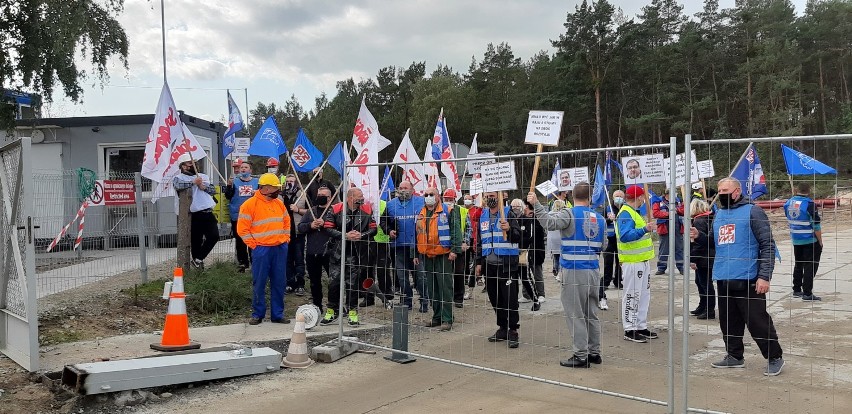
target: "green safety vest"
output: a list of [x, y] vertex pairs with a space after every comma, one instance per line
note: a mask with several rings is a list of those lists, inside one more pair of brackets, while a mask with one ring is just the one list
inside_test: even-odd
[[468, 209], [464, 207], [458, 206], [457, 206], [460, 210], [461, 223], [460, 227], [462, 235], [464, 235], [465, 230], [466, 226], [466, 220], [468, 213]]
[[[390, 239], [389, 235], [383, 232], [382, 227], [377, 224], [377, 232], [374, 237], [374, 241], [382, 243], [388, 243]], [[380, 199], [380, 203], [379, 216], [383, 215], [386, 207], [386, 201]]]
[[[653, 243], [650, 233], [647, 233], [637, 240], [630, 242], [622, 242], [616, 219], [617, 248], [619, 261], [623, 263], [637, 263], [651, 260], [655, 257]], [[621, 208], [618, 214], [620, 216], [622, 212], [627, 211], [635, 222], [636, 228], [641, 228], [645, 227], [646, 223], [642, 216], [637, 213], [635, 209], [625, 204]]]

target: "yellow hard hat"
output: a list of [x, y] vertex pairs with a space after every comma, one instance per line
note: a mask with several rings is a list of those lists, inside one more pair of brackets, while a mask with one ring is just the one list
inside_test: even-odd
[[258, 186], [268, 186], [281, 187], [281, 183], [276, 175], [271, 173], [265, 173], [259, 177]]

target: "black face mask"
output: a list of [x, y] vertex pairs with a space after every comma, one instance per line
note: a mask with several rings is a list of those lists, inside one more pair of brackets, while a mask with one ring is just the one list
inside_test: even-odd
[[498, 201], [498, 199], [494, 198], [489, 198], [486, 200], [486, 204], [489, 208], [493, 208], [497, 207]]
[[730, 194], [718, 194], [718, 201], [720, 206], [724, 208], [730, 208], [736, 202], [734, 199], [733, 195], [729, 193]]
[[265, 196], [271, 199], [273, 199], [278, 198], [281, 192], [280, 190], [277, 190], [271, 193], [265, 194]]
[[196, 175], [196, 171], [194, 167], [190, 167], [184, 170], [184, 174], [187, 175], [191, 176]]
[[363, 205], [364, 203], [364, 199], [357, 199], [353, 202], [356, 207], [359, 207]]
[[317, 195], [315, 199], [316, 204], [320, 206], [324, 206], [327, 205], [328, 201], [328, 196], [321, 195]]

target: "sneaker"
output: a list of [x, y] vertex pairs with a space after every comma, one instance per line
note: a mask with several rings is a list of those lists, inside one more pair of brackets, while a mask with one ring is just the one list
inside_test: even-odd
[[697, 308], [691, 311], [690, 312], [691, 315], [696, 316], [707, 312], [705, 310], [700, 308]]
[[642, 329], [644, 330], [638, 330], [637, 332], [648, 339], [656, 339], [658, 338], [658, 334], [647, 329]]
[[281, 319], [271, 319], [271, 322], [274, 323], [284, 324], [288, 324], [292, 321], [291, 320], [285, 317]]
[[508, 337], [508, 330], [501, 328], [499, 328], [492, 336], [488, 337], [488, 341], [491, 342], [499, 342], [504, 341], [509, 338]]
[[560, 365], [564, 367], [575, 368], [589, 368], [590, 364], [589, 360], [584, 358], [580, 358], [575, 355], [570, 358], [566, 360], [561, 360]]
[[454, 304], [455, 308], [462, 308], [464, 307], [463, 303], [459, 302], [457, 302]]
[[245, 273], [245, 272], [247, 268], [246, 266], [241, 264], [242, 265], [239, 265], [237, 270], [239, 274], [240, 273]]
[[538, 296], [538, 303], [542, 304], [546, 302], [546, 300], [545, 296]]
[[599, 309], [603, 310], [607, 310], [609, 309], [606, 297], [599, 300]]
[[511, 348], [518, 348], [519, 346], [519, 334], [517, 330], [518, 329], [512, 329], [508, 331], [508, 347]]
[[639, 333], [640, 332], [635, 330], [631, 330], [629, 331], [625, 331], [624, 334], [624, 339], [632, 342], [641, 343], [645, 343], [647, 342], [647, 338], [643, 335]]
[[325, 325], [333, 323], [337, 318], [337, 314], [336, 314], [335, 310], [330, 307], [329, 307], [326, 312], [325, 316], [323, 318], [320, 322], [321, 325]]
[[664, 270], [659, 270], [654, 274], [657, 275], [663, 275], [667, 272]]
[[802, 295], [801, 297], [803, 301], [819, 301], [823, 300], [821, 299], [822, 298], [812, 294], [810, 295]]
[[776, 376], [780, 374], [782, 369], [785, 364], [784, 359], [780, 357], [778, 358], [772, 358], [768, 360], [766, 371], [764, 373], [765, 376]]
[[793, 293], [793, 297], [801, 297], [803, 296], [803, 292], [799, 291], [794, 291]]
[[298, 296], [304, 296], [306, 293], [305, 289], [301, 287], [300, 287], [295, 290], [295, 295]]
[[518, 299], [518, 303], [531, 303], [532, 301], [531, 299], [524, 296], [523, 296]]
[[536, 312], [540, 310], [541, 308], [541, 303], [539, 302], [534, 302], [531, 308], [531, 311]]
[[711, 320], [715, 319], [715, 313], [701, 313], [703, 314], [696, 315], [698, 320]]
[[253, 317], [248, 321], [249, 325], [259, 325], [262, 321], [262, 319], [261, 318], [257, 318]]
[[439, 331], [443, 332], [450, 331], [452, 328], [452, 324], [448, 323], [444, 323], [440, 325]]
[[439, 327], [440, 327], [442, 323], [441, 322], [440, 320], [436, 321], [434, 320], [430, 320], [430, 321], [425, 323], [423, 326], [428, 328]]
[[348, 320], [349, 318], [348, 324], [351, 326], [355, 326], [360, 325], [358, 313], [356, 310], [350, 310], [348, 314]]
[[290, 294], [294, 292], [294, 290], [291, 286], [287, 286], [285, 290], [285, 291], [286, 294]]
[[193, 267], [200, 270], [204, 270], [204, 264], [203, 260], [198, 259], [195, 259], [191, 260], [191, 262], [192, 267]]
[[[712, 362], [711, 366], [715, 368], [744, 368], [745, 366], [744, 359], [738, 359], [730, 355], [726, 355], [722, 360], [716, 362]], [[783, 366], [783, 360], [782, 363]]]
[[598, 354], [589, 354], [587, 358], [588, 362], [594, 364], [602, 364], [602, 357]]
[[467, 290], [463, 297], [464, 300], [468, 300], [472, 298], [473, 294], [473, 288], [471, 287], [467, 289]]

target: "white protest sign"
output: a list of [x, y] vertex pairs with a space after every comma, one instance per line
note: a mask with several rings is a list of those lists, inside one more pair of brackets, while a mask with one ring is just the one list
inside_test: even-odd
[[715, 177], [715, 172], [713, 162], [712, 160], [706, 160], [697, 162], [698, 173], [698, 177], [701, 179]]
[[561, 111], [537, 111], [530, 111], [526, 130], [525, 143], [530, 144], [540, 144], [548, 146], [557, 146], [564, 113]]
[[247, 157], [251, 139], [247, 137], [240, 137], [238, 138], [234, 138], [234, 151], [229, 155], [243, 157]]
[[647, 155], [635, 155], [627, 156], [622, 158], [622, 164], [626, 186], [637, 184], [666, 182], [667, 169], [665, 169], [663, 154], [651, 154]]
[[575, 184], [584, 181], [589, 183], [589, 171], [588, 167], [580, 167], [576, 168], [572, 168], [560, 169], [558, 172], [558, 182], [557, 186], [559, 191], [566, 191], [573, 190]]
[[472, 179], [469, 183], [469, 193], [472, 195], [480, 195], [483, 191], [483, 184], [481, 179]]
[[547, 180], [540, 184], [535, 187], [542, 195], [546, 197], [558, 191], [560, 189], [549, 180]]
[[517, 185], [515, 171], [515, 166], [513, 161], [488, 164], [481, 166], [481, 173], [484, 192], [513, 190], [517, 189]]
[[[676, 163], [675, 161], [676, 186], [681, 186], [686, 184], [685, 154], [681, 153], [676, 155]], [[691, 171], [690, 183], [700, 181], [695, 152], [692, 150]], [[664, 161], [664, 168], [668, 175], [670, 169], [670, 158], [666, 158]]]
[[487, 164], [494, 163], [494, 153], [479, 153], [475, 154], [468, 154], [467, 169], [469, 174], [479, 174], [481, 171], [481, 166]]

